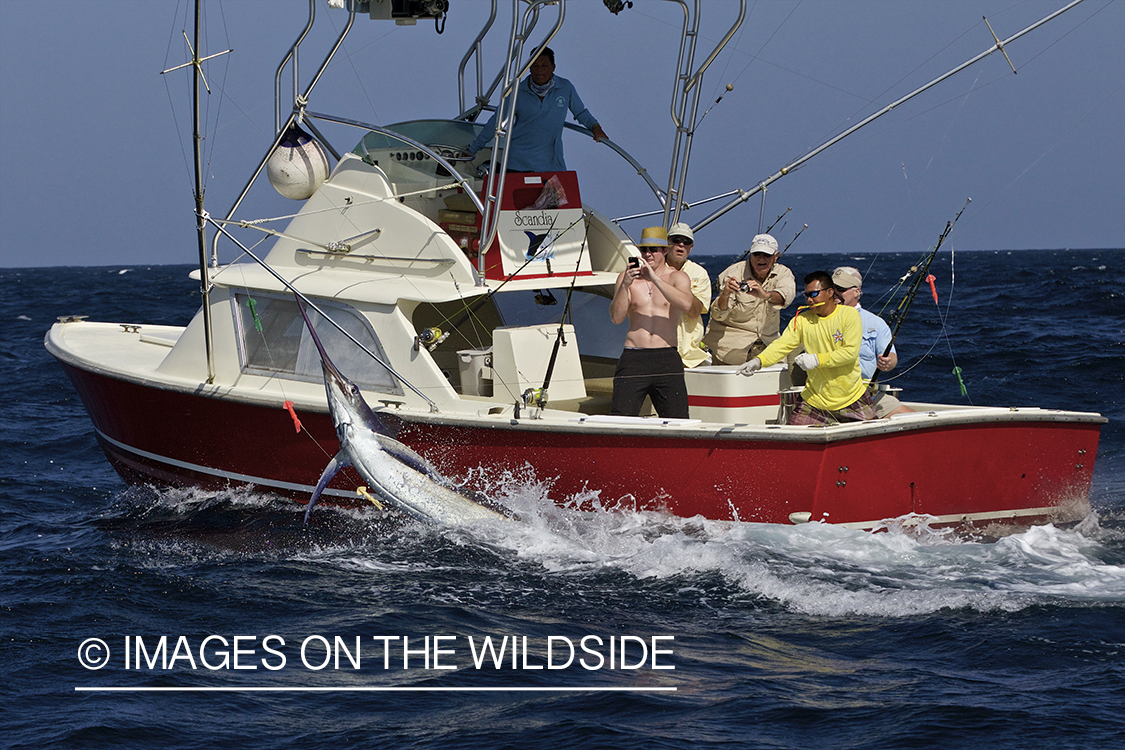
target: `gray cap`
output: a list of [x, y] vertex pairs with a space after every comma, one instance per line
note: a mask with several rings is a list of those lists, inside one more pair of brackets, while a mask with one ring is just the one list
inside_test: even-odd
[[754, 237], [750, 249], [750, 253], [774, 254], [778, 252], [778, 244], [775, 238], [768, 234], [759, 234]]

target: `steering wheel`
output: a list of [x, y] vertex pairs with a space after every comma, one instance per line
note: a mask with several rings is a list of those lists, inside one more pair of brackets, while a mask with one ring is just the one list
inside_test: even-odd
[[427, 145], [438, 154], [448, 161], [453, 162], [459, 162], [470, 161], [474, 158], [469, 155], [465, 148], [453, 146], [446, 144], [432, 143]]

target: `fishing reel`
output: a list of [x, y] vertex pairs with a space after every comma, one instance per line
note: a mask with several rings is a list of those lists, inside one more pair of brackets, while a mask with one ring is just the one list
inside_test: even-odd
[[452, 334], [449, 332], [444, 332], [438, 327], [434, 326], [422, 329], [415, 338], [414, 347], [414, 351], [419, 351], [422, 346], [426, 347], [428, 351], [433, 351]]
[[547, 390], [542, 388], [537, 389], [533, 388], [528, 388], [521, 394], [521, 398], [523, 405], [529, 407], [536, 406], [542, 408], [547, 403]]

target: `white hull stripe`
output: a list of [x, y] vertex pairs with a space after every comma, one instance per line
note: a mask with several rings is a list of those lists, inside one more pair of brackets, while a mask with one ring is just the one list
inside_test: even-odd
[[[96, 431], [100, 438], [121, 450], [146, 459], [178, 468], [241, 483], [307, 493], [311, 495], [316, 486], [278, 481], [235, 472], [229, 472], [181, 461], [128, 446], [106, 435], [95, 427]], [[344, 490], [326, 489], [323, 494], [351, 498], [355, 495]]]
[[889, 520], [901, 521], [904, 526], [917, 526], [924, 523], [935, 524], [963, 524], [994, 521], [1010, 521], [1020, 518], [1051, 516], [1059, 516], [1061, 520], [1071, 520], [1064, 507], [1056, 506], [1045, 506], [1047, 507], [1027, 508], [971, 513], [962, 513], [942, 515], [922, 515], [912, 514], [894, 519], [885, 519], [877, 521], [840, 523], [841, 527], [868, 530], [885, 526]]

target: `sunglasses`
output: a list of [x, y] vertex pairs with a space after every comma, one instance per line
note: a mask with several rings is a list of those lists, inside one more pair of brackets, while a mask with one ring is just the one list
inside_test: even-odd
[[817, 289], [812, 291], [806, 290], [804, 293], [806, 297], [810, 299], [814, 299], [818, 297], [821, 293], [833, 291], [829, 289]]
[[693, 240], [682, 236], [673, 236], [669, 238], [670, 244], [681, 244], [687, 246], [693, 245]]

